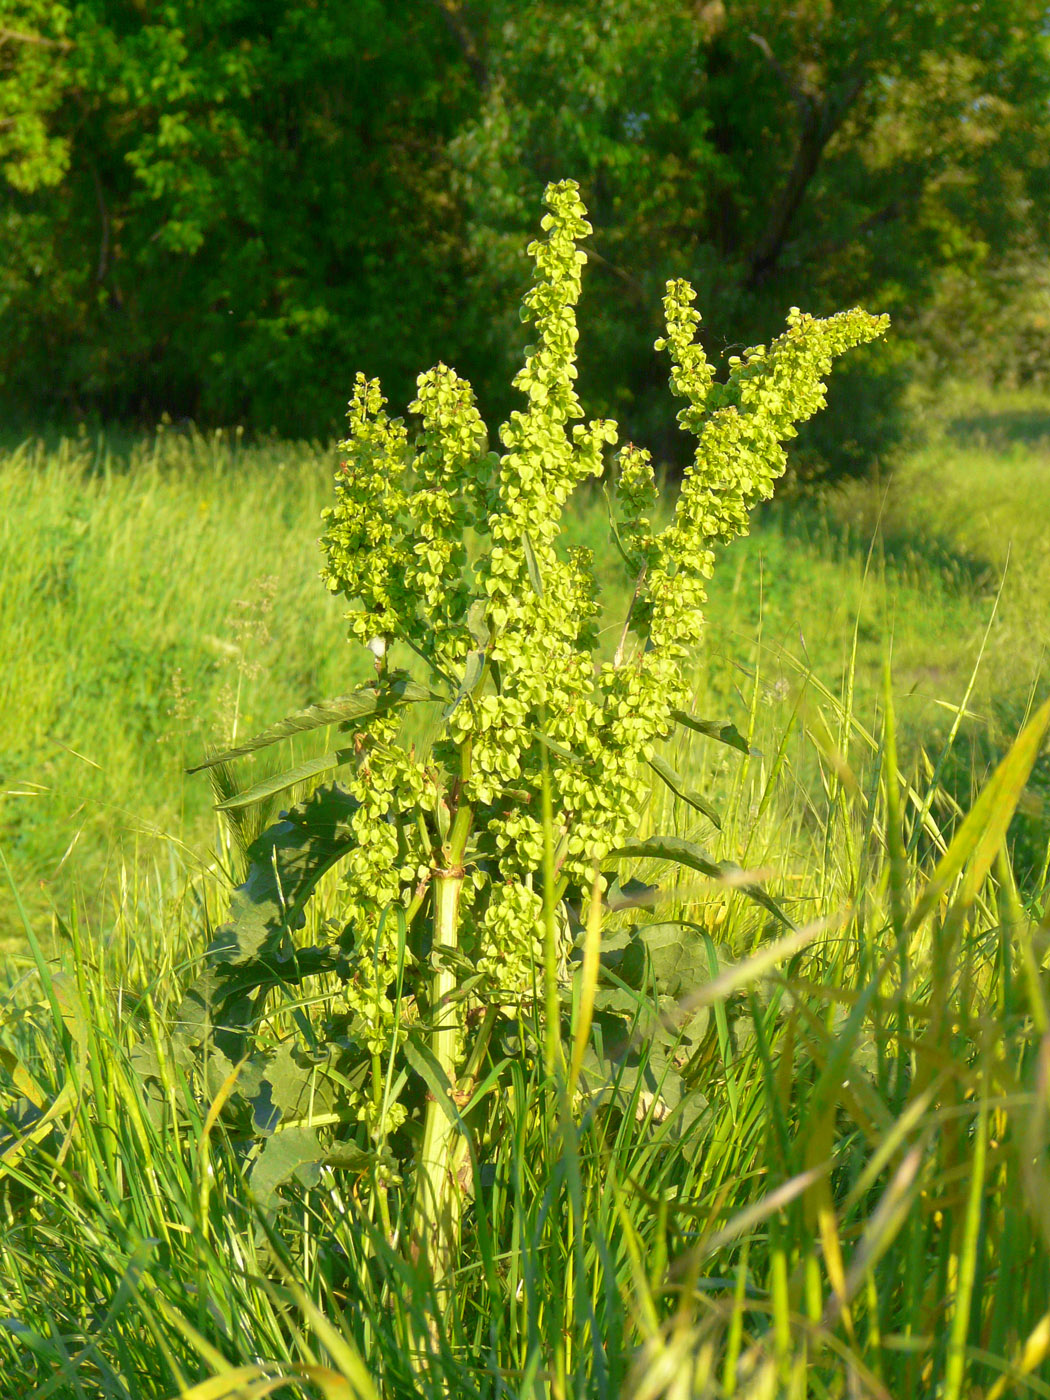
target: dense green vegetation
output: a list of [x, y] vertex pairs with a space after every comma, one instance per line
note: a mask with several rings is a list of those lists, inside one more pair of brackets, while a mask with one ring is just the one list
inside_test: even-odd
[[[327, 1167], [318, 1187], [284, 1187], [299, 1204], [270, 1240], [248, 1213], [236, 1167], [244, 1151], [220, 1120], [209, 1128], [171, 1060], [168, 1117], [154, 1118], [130, 1055], [155, 1018], [163, 1056], [168, 1021], [243, 868], [236, 843], [208, 817], [208, 785], [181, 772], [204, 748], [357, 681], [313, 552], [334, 458], [319, 447], [259, 444], [166, 430], [155, 439], [69, 442], [10, 451], [0, 472], [5, 537], [3, 706], [18, 744], [4, 766], [1, 846], [16, 875], [3, 902], [10, 990], [0, 1051], [20, 1102], [57, 1107], [31, 1149], [6, 1145], [0, 1201], [0, 1376], [35, 1380], [40, 1395], [139, 1398], [261, 1394], [248, 1383], [317, 1362], [315, 1396], [420, 1393], [410, 1357], [438, 1344], [441, 1358], [422, 1393], [518, 1394], [668, 1395], [660, 1376], [690, 1376], [690, 1395], [1038, 1394], [1046, 1380], [1047, 1242], [1035, 1224], [1048, 1182], [1024, 1146], [1042, 1141], [1032, 1098], [1036, 1031], [1049, 1023], [1034, 969], [1044, 957], [1047, 829], [1037, 783], [1013, 832], [1030, 872], [1019, 894], [1001, 861], [951, 942], [916, 928], [908, 1002], [885, 979], [893, 943], [890, 821], [901, 821], [906, 898], [918, 897], [970, 791], [1046, 686], [1045, 500], [1050, 414], [1039, 397], [986, 398], [970, 388], [926, 412], [927, 445], [899, 463], [893, 482], [772, 508], [718, 569], [693, 689], [696, 711], [732, 718], [761, 753], [747, 759], [695, 736], [666, 755], [723, 813], [721, 835], [655, 783], [653, 820], [768, 875], [795, 917], [845, 910], [859, 896], [864, 917], [819, 936], [805, 955], [728, 993], [705, 1072], [710, 1114], [689, 1152], [671, 1146], [645, 1099], [613, 1135], [598, 1122], [572, 1129], [541, 1066], [524, 1060], [496, 1128], [513, 1149], [468, 1210], [449, 1335], [434, 1342], [424, 1277], [413, 1282], [356, 1203], [352, 1177]], [[710, 936], [723, 966], [747, 957], [771, 932], [730, 889], [684, 881], [648, 918], [688, 918]], [[891, 628], [902, 769], [913, 778], [892, 808], [878, 670]], [[834, 1163], [831, 1217], [801, 1171], [818, 1164], [825, 1130]], [[823, 1272], [838, 1231], [850, 1305], [847, 1328]], [[603, 538], [605, 501], [594, 497], [571, 518], [573, 543]], [[340, 898], [330, 877], [310, 913], [303, 942], [319, 942]], [[861, 1097], [821, 1098], [834, 1057], [850, 1060]], [[984, 645], [953, 759], [937, 759]], [[37, 980], [26, 929], [59, 959]], [[225, 1389], [192, 1391], [192, 1381], [234, 1366]], [[322, 1311], [297, 1305], [280, 1260]], [[640, 917], [630, 910], [609, 919], [608, 940]], [[911, 1087], [897, 1067], [915, 1057], [921, 1079]], [[269, 1026], [276, 1039], [294, 1029], [286, 1011]], [[593, 1369], [595, 1327], [609, 1370]], [[284, 576], [272, 594], [259, 560]], [[658, 867], [639, 862], [632, 874], [653, 882]]]
[[[0, 0], [0, 1400], [256, 1400], [275, 1391], [315, 1400], [618, 1400], [985, 1400], [1050, 1395], [1050, 492], [1049, 302], [1050, 30], [1043, 0], [800, 0], [289, 0]], [[330, 443], [352, 388], [347, 438]]]
[[517, 351], [516, 306], [528, 278], [522, 252], [544, 184], [573, 173], [591, 210], [594, 298], [584, 317], [584, 400], [669, 460], [684, 460], [653, 347], [664, 280], [685, 275], [699, 288], [707, 350], [718, 359], [774, 334], [792, 303], [818, 315], [856, 304], [894, 316], [895, 336], [841, 369], [827, 412], [803, 433], [797, 464], [860, 471], [903, 429], [898, 399], [918, 339], [930, 374], [953, 369], [965, 353], [980, 374], [1045, 371], [1045, 269], [1050, 71], [1042, 0], [916, 0], [906, 5], [817, 0], [788, 5], [759, 0], [356, 0], [352, 3], [163, 0], [0, 0], [0, 405], [33, 421], [80, 415], [154, 423], [161, 414], [312, 436], [338, 429], [349, 367], [380, 376], [396, 403], [409, 400], [418, 366], [443, 358], [474, 383], [487, 419], [504, 418]]
[[[178, 849], [206, 862], [215, 836], [210, 785], [183, 772], [198, 752], [268, 725], [291, 709], [343, 691], [367, 677], [367, 665], [338, 639], [340, 606], [318, 586], [320, 511], [329, 495], [335, 448], [273, 441], [245, 448], [235, 436], [163, 428], [147, 439], [89, 436], [9, 449], [0, 466], [0, 543], [7, 561], [0, 580], [0, 704], [8, 717], [1, 775], [0, 838], [24, 898], [36, 914], [65, 909], [77, 885], [96, 919], [101, 888], [115, 898], [122, 863], [158, 862], [157, 877], [166, 884]], [[763, 709], [786, 720], [809, 663], [820, 682], [839, 695], [856, 628], [856, 711], [870, 720], [878, 693], [883, 639], [891, 624], [902, 749], [909, 758], [947, 732], [984, 648], [961, 731], [954, 782], [959, 799], [1020, 724], [1034, 686], [1038, 695], [1050, 625], [1045, 486], [1050, 466], [1050, 408], [1039, 394], [989, 395], [969, 386], [917, 410], [927, 442], [899, 460], [891, 482], [859, 484], [812, 501], [773, 504], [715, 573], [701, 666], [714, 707], [740, 721], [746, 668], [761, 667]], [[585, 491], [567, 521], [569, 543], [595, 548], [611, 615], [601, 636], [610, 656], [624, 605], [608, 550], [605, 500]], [[1031, 802], [1014, 829], [1025, 832], [1026, 867], [1039, 852], [1038, 814]], [[20, 924], [9, 901], [0, 899], [2, 935], [17, 938]]]

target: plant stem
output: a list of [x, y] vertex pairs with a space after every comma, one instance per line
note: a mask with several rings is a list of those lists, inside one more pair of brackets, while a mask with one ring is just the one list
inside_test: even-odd
[[560, 1060], [560, 1048], [556, 969], [555, 875], [554, 864], [552, 798], [548, 757], [546, 747], [542, 751], [543, 892], [543, 902], [545, 935], [544, 944], [545, 1028], [545, 1068], [548, 1076], [553, 1075]]
[[[415, 1226], [419, 1248], [428, 1255], [441, 1307], [449, 1292], [445, 1282], [458, 1236], [462, 1202], [458, 1185], [453, 1179], [452, 1166], [457, 1130], [432, 1092], [428, 1097], [417, 1181], [415, 1212]], [[431, 979], [431, 1052], [450, 1084], [454, 1084], [459, 1030], [456, 1004], [448, 1000], [457, 983], [454, 968], [436, 963]], [[433, 880], [434, 902], [433, 952], [457, 948], [459, 899], [464, 877], [461, 866], [435, 873]]]
[[[458, 1139], [457, 1128], [450, 1120], [445, 1108], [431, 1091], [428, 1095], [422, 1147], [418, 1165], [414, 1225], [418, 1248], [428, 1256], [436, 1288], [439, 1310], [443, 1311], [448, 1298], [447, 1278], [458, 1239], [462, 1208], [462, 1192], [454, 1172]], [[433, 916], [430, 1049], [450, 1088], [455, 1086], [460, 1034], [459, 1009], [452, 996], [456, 988], [456, 970], [440, 960], [441, 949], [458, 949], [460, 895], [465, 877], [462, 861], [474, 814], [471, 804], [460, 800], [446, 844], [442, 848], [442, 868], [433, 871]], [[466, 781], [470, 775], [472, 745], [469, 737], [460, 750], [461, 780]]]

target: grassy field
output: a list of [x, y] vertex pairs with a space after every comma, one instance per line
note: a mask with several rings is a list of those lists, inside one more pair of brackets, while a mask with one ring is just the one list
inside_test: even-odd
[[[726, 884], [665, 883], [657, 917], [686, 921], [712, 954], [700, 1119], [688, 1136], [637, 1088], [623, 1110], [580, 1115], [524, 1037], [505, 1095], [485, 1100], [451, 1303], [402, 1248], [396, 1189], [390, 1229], [354, 1171], [325, 1168], [318, 1183], [295, 1183], [276, 1218], [252, 1213], [221, 1096], [200, 1100], [166, 1032], [189, 974], [244, 868], [214, 819], [207, 777], [182, 772], [207, 746], [240, 736], [368, 676], [342, 640], [340, 609], [319, 586], [316, 541], [334, 459], [319, 448], [167, 433], [117, 450], [90, 439], [10, 450], [0, 461], [0, 847], [11, 875], [0, 896], [7, 990], [0, 1019], [0, 1115], [21, 1108], [22, 1131], [0, 1129], [0, 1393], [114, 1400], [235, 1400], [287, 1386], [321, 1400], [403, 1396], [702, 1397], [985, 1400], [1050, 1395], [1050, 1099], [1045, 735], [1016, 733], [1046, 700], [1050, 607], [1050, 404], [965, 391], [924, 411], [929, 437], [889, 480], [769, 508], [716, 572], [694, 691], [696, 713], [732, 720], [751, 740], [749, 757], [689, 734], [668, 744], [668, 759], [722, 811], [722, 831], [656, 783], [650, 821], [765, 876], [806, 937], [797, 943]], [[301, 937], [320, 942], [339, 908], [338, 880], [326, 876]], [[605, 503], [593, 496], [575, 514], [568, 543], [599, 543]], [[145, 1042], [157, 1057], [164, 1101], [147, 1100], [132, 1053]], [[274, 1044], [293, 1030], [305, 996], [269, 1018]], [[613, 593], [606, 618], [609, 652], [627, 599]], [[641, 916], [629, 909], [608, 919], [610, 938]], [[891, 639], [893, 664], [888, 698], [881, 669]], [[282, 763], [321, 747], [285, 745]]]
[[[291, 709], [348, 690], [367, 670], [343, 640], [339, 605], [319, 585], [319, 512], [328, 499], [335, 455], [317, 446], [272, 443], [245, 449], [236, 439], [166, 431], [152, 441], [105, 443], [86, 436], [50, 448], [23, 446], [0, 456], [0, 714], [0, 842], [34, 913], [65, 909], [76, 886], [95, 910], [98, 889], [121, 890], [121, 867], [153, 860], [165, 879], [175, 860], [207, 861], [215, 835], [208, 781], [183, 772], [208, 746], [263, 727]], [[885, 634], [892, 633], [895, 691], [906, 754], [943, 736], [983, 654], [953, 765], [982, 769], [1016, 729], [1041, 683], [1050, 635], [1050, 535], [1045, 485], [1050, 477], [1050, 407], [1022, 396], [981, 400], [970, 392], [929, 418], [930, 444], [900, 465], [888, 489], [866, 483], [818, 503], [774, 503], [727, 558], [712, 582], [709, 631], [699, 679], [713, 704], [740, 720], [748, 666], [763, 673], [762, 703], [785, 716], [807, 667], [838, 696], [856, 637], [857, 713], [872, 718]], [[608, 550], [604, 499], [592, 493], [570, 521], [569, 541]], [[20, 937], [10, 899], [0, 895], [0, 938]], [[612, 586], [608, 636], [610, 653], [626, 600]], [[1040, 833], [1025, 826], [1025, 862], [1035, 862]], [[969, 787], [969, 771], [953, 775], [959, 796]]]

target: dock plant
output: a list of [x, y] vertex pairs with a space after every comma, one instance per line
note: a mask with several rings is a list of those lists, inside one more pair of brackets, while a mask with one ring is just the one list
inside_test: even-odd
[[[182, 1003], [172, 1045], [241, 1127], [257, 1201], [276, 1209], [276, 1188], [293, 1173], [306, 1183], [324, 1162], [350, 1167], [371, 1187], [381, 1221], [393, 1233], [392, 1192], [415, 1254], [426, 1253], [440, 1289], [454, 1247], [486, 1097], [515, 1053], [542, 1053], [581, 1103], [608, 1090], [573, 988], [584, 948], [593, 1009], [598, 963], [615, 961], [600, 945], [600, 922], [622, 863], [653, 856], [714, 877], [730, 868], [687, 840], [645, 832], [644, 810], [655, 776], [714, 819], [718, 814], [665, 763], [657, 749], [679, 723], [746, 750], [732, 725], [692, 715], [684, 667], [703, 631], [706, 588], [720, 547], [747, 532], [750, 509], [771, 496], [796, 425], [824, 406], [825, 380], [836, 357], [882, 333], [886, 320], [855, 309], [821, 320], [792, 309], [782, 335], [733, 359], [720, 383], [698, 339], [694, 289], [683, 279], [667, 283], [664, 307], [672, 392], [684, 401], [677, 422], [697, 440], [669, 525], [654, 529], [658, 492], [651, 456], [605, 420], [585, 422], [576, 392], [577, 305], [589, 227], [575, 182], [548, 186], [542, 237], [528, 247], [536, 275], [521, 310], [534, 335], [514, 384], [525, 400], [491, 440], [468, 383], [443, 363], [420, 376], [408, 420], [390, 416], [378, 381], [356, 376], [332, 504], [324, 513], [324, 585], [347, 600], [349, 639], [375, 656], [375, 680], [348, 694], [309, 707], [200, 765], [222, 773], [239, 758], [289, 737], [333, 727], [343, 737], [330, 752], [224, 799], [233, 816], [287, 788], [314, 787], [249, 846], [250, 870]], [[609, 482], [609, 527], [633, 596], [612, 658], [599, 659], [599, 594], [588, 550], [558, 548], [562, 517], [573, 493], [588, 478]], [[606, 991], [609, 1015], [620, 1007], [624, 1034], [604, 1052], [625, 1048], [639, 1019], [621, 993], [646, 981], [627, 974], [632, 957], [652, 975], [659, 1006], [671, 1006], [696, 933], [679, 927], [671, 957], [636, 930]], [[650, 1017], [663, 1111], [689, 1121], [690, 1067], [706, 1017]], [[323, 875], [338, 866], [341, 910], [327, 946], [297, 946], [306, 903]], [[299, 1034], [268, 1049], [258, 1034], [265, 1003], [280, 988], [290, 1003]], [[402, 739], [405, 707], [430, 707], [432, 741], [415, 747]], [[297, 999], [308, 978], [323, 978], [323, 1017], [308, 1019]], [[525, 1011], [543, 1012], [544, 1043], [527, 1042]], [[745, 893], [787, 921], [771, 894], [741, 878]], [[155, 1048], [139, 1048], [139, 1070], [160, 1079]], [[573, 1005], [585, 1024], [564, 1024]]]

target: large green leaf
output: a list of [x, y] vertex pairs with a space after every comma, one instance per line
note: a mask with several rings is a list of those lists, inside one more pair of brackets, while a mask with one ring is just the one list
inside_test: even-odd
[[673, 709], [670, 714], [681, 725], [736, 749], [745, 754], [750, 753], [760, 757], [760, 751], [749, 747], [746, 740], [732, 723], [718, 721], [702, 720], [679, 709]]
[[733, 862], [715, 860], [698, 846], [682, 838], [663, 836], [654, 836], [645, 840], [633, 841], [609, 853], [609, 859], [629, 858], [665, 860], [699, 872], [713, 879], [739, 887], [747, 896], [773, 914], [789, 928], [795, 929], [796, 925], [772, 898], [758, 885], [748, 881], [742, 882], [740, 878], [745, 872]]
[[720, 816], [715, 808], [700, 794], [688, 786], [683, 778], [662, 759], [655, 755], [647, 761], [653, 769], [668, 787], [679, 797], [689, 805], [703, 814], [720, 830], [722, 825]]
[[334, 751], [306, 761], [292, 768], [266, 778], [216, 805], [217, 811], [235, 811], [290, 788], [307, 779], [352, 761], [356, 754], [353, 747]]
[[[710, 1007], [693, 1007], [689, 1001], [710, 976], [708, 949], [699, 926], [681, 920], [664, 923], [635, 926], [603, 936], [600, 954], [600, 983], [594, 997], [592, 1034], [582, 1062], [580, 1087], [593, 1104], [613, 1105], [621, 1111], [644, 1115], [655, 1097], [657, 1101], [654, 1123], [676, 1137], [693, 1128], [707, 1104], [688, 1071], [711, 1030]], [[574, 987], [564, 987], [562, 997], [567, 1013], [578, 995], [582, 967], [577, 959], [573, 974]]]
[[658, 993], [662, 996], [678, 998], [708, 980], [707, 952], [696, 926], [679, 921], [632, 926], [631, 941], [623, 955], [620, 976], [632, 985], [644, 988], [648, 977], [635, 981], [631, 974], [635, 964], [634, 951], [645, 953], [647, 966], [651, 970]]
[[281, 1205], [276, 1189], [294, 1177], [304, 1186], [308, 1187], [316, 1184], [319, 1178], [320, 1163], [326, 1155], [314, 1128], [294, 1127], [270, 1135], [263, 1144], [250, 1172], [249, 1185], [260, 1210], [269, 1213]]
[[679, 1056], [671, 1046], [651, 1043], [624, 1047], [600, 1037], [585, 1050], [578, 1087], [592, 1105], [610, 1107], [639, 1120], [648, 1118], [668, 1136], [677, 1139], [695, 1130], [697, 1122], [707, 1108], [707, 1100], [700, 1090], [684, 1081], [678, 1063]]
[[323, 701], [292, 714], [242, 744], [214, 755], [186, 771], [191, 774], [241, 757], [274, 744], [283, 739], [319, 728], [364, 719], [397, 705], [440, 698], [425, 687], [413, 681], [402, 671], [391, 672], [383, 687], [374, 682], [346, 695]]
[[290, 1124], [299, 1120], [322, 1116], [334, 1111], [334, 1085], [325, 1077], [323, 1065], [304, 1051], [295, 1036], [283, 1040], [266, 1058], [264, 1069], [264, 1082], [268, 1084], [270, 1101], [281, 1116], [281, 1122]]
[[308, 801], [293, 808], [249, 847], [250, 866], [246, 880], [232, 892], [229, 922], [220, 927], [205, 955], [205, 969], [186, 990], [177, 1015], [177, 1039], [190, 1044], [207, 1040], [215, 1030], [216, 1042], [233, 1062], [240, 1057], [256, 1000], [281, 983], [300, 984], [305, 977], [339, 968], [341, 955], [337, 948], [296, 949], [288, 936], [301, 922], [306, 901], [325, 872], [350, 850], [357, 840], [348, 822], [359, 803], [349, 794], [333, 784], [314, 793]]
[[[625, 881], [621, 881], [617, 873], [602, 871], [608, 885], [602, 903], [612, 912], [618, 912], [626, 908], [652, 907], [660, 900], [661, 894], [659, 886], [647, 884], [632, 877]], [[608, 936], [603, 936], [603, 948], [607, 947], [609, 942]]]
[[[249, 876], [233, 893], [229, 921], [219, 929], [206, 952], [204, 970], [186, 989], [175, 1019], [171, 1055], [186, 1071], [195, 1065], [211, 1098], [241, 1060], [230, 1110], [242, 1116], [249, 1138], [273, 1134], [280, 1141], [264, 1146], [251, 1180], [270, 1209], [279, 1204], [275, 1188], [293, 1173], [303, 1174], [319, 1149], [309, 1130], [319, 1114], [330, 1122], [340, 1096], [329, 1050], [321, 1048], [308, 1018], [293, 1002], [291, 1010], [303, 1038], [288, 1039], [273, 1049], [248, 1053], [263, 1002], [276, 987], [299, 987], [306, 978], [329, 972], [348, 976], [348, 965], [339, 946], [297, 949], [289, 934], [302, 923], [304, 907], [320, 877], [356, 844], [349, 820], [359, 804], [335, 785], [316, 791], [306, 803], [297, 806], [251, 845]], [[144, 1077], [157, 1078], [160, 1068], [145, 1046], [136, 1048], [135, 1063]]]

